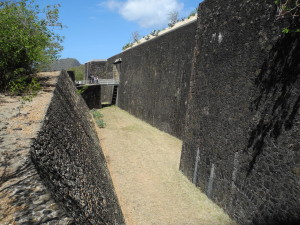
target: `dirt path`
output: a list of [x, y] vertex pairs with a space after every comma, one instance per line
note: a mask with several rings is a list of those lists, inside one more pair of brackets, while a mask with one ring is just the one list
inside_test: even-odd
[[181, 146], [181, 141], [165, 133], [158, 130], [115, 107], [111, 107], [100, 110], [104, 115], [104, 120], [108, 126], [104, 129], [97, 129], [104, 153], [107, 159], [108, 165], [125, 218], [127, 225], [225, 225], [234, 224], [224, 212], [219, 207], [214, 204], [192, 184], [184, 177], [178, 169], [179, 165]]

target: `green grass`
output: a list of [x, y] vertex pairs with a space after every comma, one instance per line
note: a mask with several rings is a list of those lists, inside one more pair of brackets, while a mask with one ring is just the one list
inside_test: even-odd
[[96, 124], [97, 124], [99, 128], [105, 128], [106, 127], [106, 123], [101, 119], [97, 120], [96, 119]]

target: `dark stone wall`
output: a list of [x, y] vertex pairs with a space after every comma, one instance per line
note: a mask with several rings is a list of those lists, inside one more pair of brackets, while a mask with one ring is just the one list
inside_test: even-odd
[[[96, 61], [91, 61], [86, 63], [85, 66], [85, 80], [88, 80], [88, 75], [98, 76], [100, 80], [101, 79], [113, 79], [112, 70], [111, 68], [110, 70], [107, 61], [108, 60], [94, 60]], [[102, 86], [101, 91], [101, 100], [99, 100], [103, 103], [111, 103], [112, 98], [113, 88], [112, 86]]]
[[199, 6], [196, 41], [188, 102], [188, 107], [180, 168], [187, 177], [204, 191], [210, 198], [221, 206], [240, 224], [300, 224], [300, 144], [300, 117], [299, 113], [300, 101], [300, 37], [299, 33], [282, 34], [282, 28], [292, 26], [300, 27], [299, 21], [280, 20], [276, 19], [277, 8], [273, 0], [252, 1], [240, 0], [219, 1], [215, 0], [207, 0]]
[[119, 107], [129, 112], [135, 116], [166, 132], [178, 137], [181, 137], [184, 124], [184, 119], [186, 108], [186, 101], [189, 82], [189, 78], [191, 71], [191, 63], [195, 41], [196, 21], [192, 23], [139, 45], [108, 59], [108, 63], [109, 71], [112, 71], [113, 62], [118, 58], [122, 58], [122, 62], [118, 67], [120, 74], [119, 101]]
[[[107, 104], [111, 104], [113, 93], [113, 86], [103, 85], [101, 88], [101, 102]], [[105, 66], [106, 73], [104, 75], [102, 79], [111, 79], [113, 78], [113, 74], [112, 70], [111, 65], [107, 62]]]
[[113, 92], [113, 86], [109, 86], [105, 85], [106, 86], [102, 86], [101, 91], [101, 100], [102, 104], [109, 104], [107, 105], [111, 104], [112, 100]]
[[84, 86], [78, 86], [77, 89], [82, 91], [81, 95], [83, 98], [89, 109], [100, 109], [101, 107], [101, 85], [92, 85], [86, 86], [82, 85]]
[[69, 215], [73, 217], [77, 224], [125, 224], [107, 167], [104, 156], [101, 149], [89, 111], [81, 96], [76, 93], [76, 88], [64, 70], [58, 80], [51, 103], [47, 111], [43, 125], [32, 147], [32, 159], [38, 171], [40, 176], [53, 195], [56, 201], [61, 203]]
[[67, 71], [67, 72], [69, 75], [72, 81], [75, 82], [75, 72], [73, 71]]
[[98, 76], [100, 80], [101, 79], [105, 79], [106, 75], [106, 60], [96, 60], [92, 61], [85, 63], [85, 80], [88, 80], [88, 75]]

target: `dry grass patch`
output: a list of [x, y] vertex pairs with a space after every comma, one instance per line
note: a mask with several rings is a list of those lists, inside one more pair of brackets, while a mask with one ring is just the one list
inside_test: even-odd
[[97, 129], [104, 153], [108, 160], [108, 165], [125, 218], [127, 225], [155, 225], [219, 225], [228, 225], [235, 224], [219, 207], [212, 202], [179, 171], [179, 165], [182, 142], [178, 139], [165, 133], [134, 117], [116, 107], [108, 107], [101, 110], [107, 125], [105, 129]]

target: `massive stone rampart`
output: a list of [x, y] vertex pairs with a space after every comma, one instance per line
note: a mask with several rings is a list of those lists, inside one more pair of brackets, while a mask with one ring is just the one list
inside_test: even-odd
[[73, 217], [76, 224], [124, 224], [123, 218], [104, 157], [99, 142], [91, 116], [87, 107], [80, 95], [76, 94], [76, 88], [64, 70], [59, 77], [54, 91], [54, 95], [48, 109], [41, 129], [36, 139], [33, 143], [31, 151], [32, 159], [40, 176], [56, 201], [60, 203], [72, 218]]
[[193, 50], [195, 43], [196, 22], [195, 21], [187, 25], [180, 27], [175, 30], [155, 38], [121, 53], [108, 59], [108, 68], [112, 75], [114, 61], [120, 57], [123, 61], [119, 64], [115, 65], [115, 72], [119, 73], [120, 78], [120, 82], [118, 103], [119, 107], [125, 110], [156, 127], [180, 138], [183, 129], [187, 95]]
[[183, 148], [180, 168], [194, 184], [198, 186], [213, 200], [225, 209], [240, 224], [300, 224], [300, 148], [299, 144], [300, 136], [300, 117], [299, 113], [300, 101], [300, 33], [294, 33], [282, 34], [282, 28], [289, 27], [292, 23], [300, 25], [299, 20], [276, 20], [277, 8], [273, 0], [252, 1], [242, 0], [230, 0], [226, 1], [208, 0], [199, 6], [198, 16], [195, 55], [188, 101], [188, 106]]

